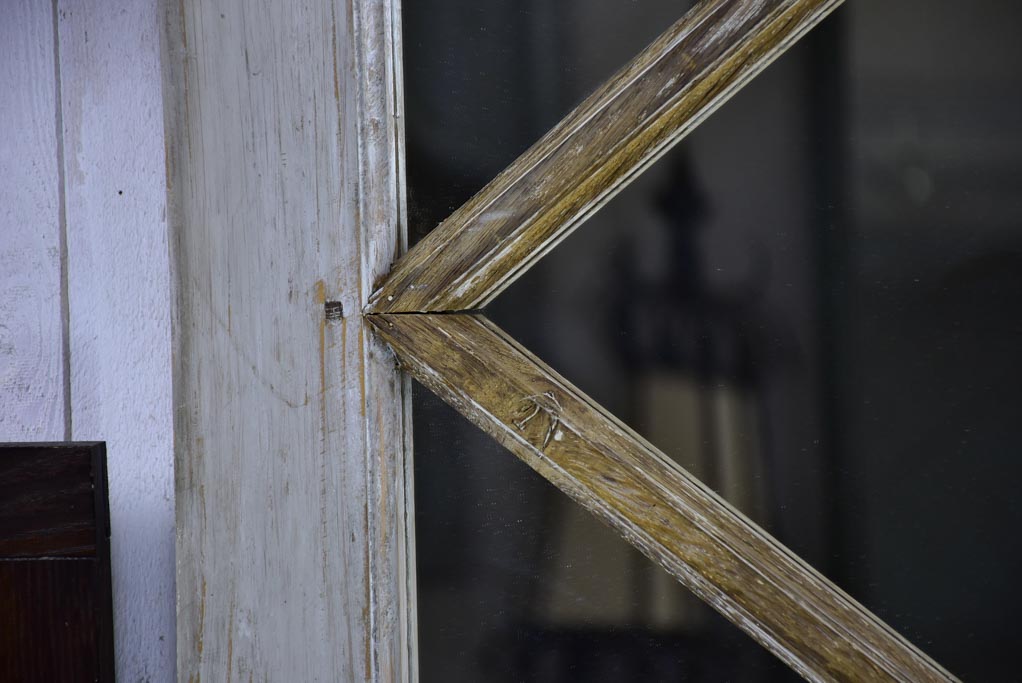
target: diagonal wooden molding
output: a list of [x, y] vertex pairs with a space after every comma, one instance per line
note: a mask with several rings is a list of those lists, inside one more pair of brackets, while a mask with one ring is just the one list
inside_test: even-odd
[[526, 152], [398, 261], [386, 281], [369, 302], [368, 312], [431, 312], [471, 310], [484, 306], [632, 180], [841, 3], [841, 0], [707, 0], [697, 5]]
[[486, 304], [838, 5], [842, 0], [704, 0], [396, 263], [365, 309], [365, 319], [394, 350], [400, 363], [415, 377], [599, 518], [807, 679], [815, 681], [891, 680], [953, 681], [954, 677], [794, 554], [484, 318], [469, 312]]
[[416, 378], [570, 496], [616, 529], [622, 536], [807, 679], [817, 681], [899, 680], [904, 681], [954, 681], [954, 677], [743, 515], [479, 314], [387, 314], [366, 316], [395, 351], [401, 364]]

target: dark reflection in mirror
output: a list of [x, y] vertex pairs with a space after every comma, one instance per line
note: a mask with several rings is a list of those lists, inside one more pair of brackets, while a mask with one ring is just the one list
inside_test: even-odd
[[[1012, 679], [1013, 616], [1022, 606], [1014, 578], [1022, 570], [1021, 511], [1012, 487], [1022, 473], [1022, 313], [1022, 43], [1011, 35], [1022, 13], [1009, 3], [886, 3], [864, 0], [841, 10], [732, 100], [500, 297], [486, 312], [528, 347], [957, 674], [976, 681]], [[795, 675], [434, 397], [416, 386], [415, 427], [420, 656], [423, 680], [788, 680]], [[488, 2], [438, 1], [404, 6], [409, 208], [412, 238], [421, 237], [532, 143], [577, 102], [686, 10], [686, 2], [614, 0]]]

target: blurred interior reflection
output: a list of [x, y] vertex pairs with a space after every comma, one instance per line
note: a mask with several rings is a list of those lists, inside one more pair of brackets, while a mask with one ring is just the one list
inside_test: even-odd
[[[1014, 489], [1022, 471], [1022, 43], [1015, 37], [1022, 10], [997, 0], [969, 3], [861, 0], [839, 11], [753, 82], [500, 297], [487, 313], [522, 343], [787, 544], [948, 668], [967, 680], [1011, 680], [1022, 567], [1021, 509]], [[445, 405], [416, 386], [415, 418], [416, 506], [421, 677], [425, 681], [795, 680], [794, 674]], [[687, 2], [612, 0], [433, 0], [404, 4], [408, 184], [411, 237], [421, 237], [514, 159], [591, 90], [686, 11]]]

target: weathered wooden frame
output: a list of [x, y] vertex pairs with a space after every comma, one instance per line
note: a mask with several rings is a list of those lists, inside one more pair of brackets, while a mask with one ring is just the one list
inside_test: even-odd
[[621, 535], [808, 680], [955, 680], [953, 676], [743, 515], [475, 311], [487, 303], [833, 9], [842, 0], [706, 0], [700, 3], [398, 262], [365, 308], [365, 318], [396, 353], [400, 365], [571, 497], [616, 529]]
[[390, 352], [361, 314], [374, 285], [406, 247], [402, 165], [400, 5], [398, 0], [312, 1], [295, 5], [238, 1], [161, 0], [169, 239], [171, 248], [176, 522], [177, 660], [178, 680], [309, 680], [416, 681], [414, 540], [410, 440], [410, 378], [396, 370]]

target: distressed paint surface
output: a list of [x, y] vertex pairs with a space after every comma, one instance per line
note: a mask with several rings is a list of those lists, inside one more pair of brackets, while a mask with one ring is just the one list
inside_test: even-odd
[[112, 525], [111, 560], [113, 572], [116, 668], [119, 681], [175, 681], [175, 635], [173, 458], [170, 334], [170, 271], [167, 241], [165, 165], [157, 3], [153, 0], [142, 2], [58, 2], [58, 35], [68, 262], [71, 434], [75, 440], [106, 440]]
[[73, 442], [48, 443], [0, 445], [0, 606], [0, 681], [94, 681], [111, 682], [115, 680], [109, 540], [109, 518], [105, 448], [101, 443]]
[[0, 25], [0, 233], [0, 441], [55, 441], [67, 438], [67, 405], [62, 288], [62, 231], [58, 166], [57, 110], [53, 6], [26, 0], [5, 4]]
[[366, 331], [360, 312], [374, 282], [402, 248], [402, 192], [396, 163], [400, 141], [393, 32], [397, 9], [389, 2], [254, 3], [235, 0], [215, 6], [197, 1], [165, 2], [165, 71], [172, 265], [176, 290], [174, 329], [174, 383], [177, 515], [178, 673], [185, 680], [388, 680], [412, 678], [411, 553], [407, 512], [408, 380], [399, 375], [386, 348]]
[[[411, 417], [411, 378], [395, 369], [390, 351], [382, 341], [363, 327], [362, 338], [368, 402], [373, 406], [364, 417], [367, 433], [365, 445], [368, 523], [369, 606], [371, 654], [367, 679], [376, 681], [417, 680], [413, 477]], [[360, 312], [377, 282], [385, 276], [394, 260], [407, 249], [406, 203], [403, 166], [404, 154], [400, 4], [399, 0], [358, 0], [352, 4], [354, 81], [358, 106], [354, 119], [358, 125], [357, 201], [361, 259], [359, 308], [351, 313], [364, 326]]]
[[469, 314], [385, 314], [368, 316], [403, 364], [416, 378], [587, 509], [615, 528], [621, 535], [807, 679], [817, 681], [906, 680], [919, 681], [953, 681], [952, 676], [684, 470], [480, 316]]
[[699, 4], [607, 82], [476, 195], [405, 255], [372, 299], [372, 312], [431, 312], [480, 309], [640, 173], [837, 6], [842, 0], [707, 0]]

